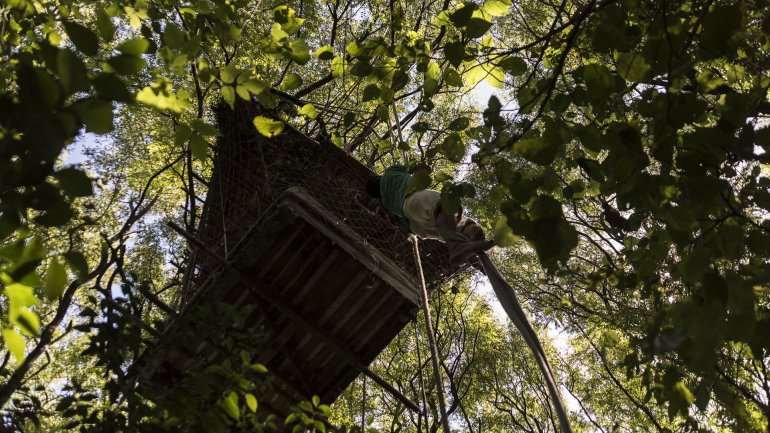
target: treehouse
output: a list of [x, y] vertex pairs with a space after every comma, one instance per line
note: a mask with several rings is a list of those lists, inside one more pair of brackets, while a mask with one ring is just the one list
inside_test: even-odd
[[[261, 106], [241, 104], [233, 111], [228, 108], [218, 109], [218, 122], [223, 135], [217, 142], [213, 172], [209, 180], [198, 234], [186, 234], [192, 251], [182, 308], [153, 349], [142, 358], [138, 383], [146, 389], [173, 386], [175, 378], [193, 362], [214, 362], [225, 351], [239, 349], [226, 346], [227, 335], [206, 337], [183, 329], [181, 323], [214, 301], [223, 302], [243, 316], [244, 329], [261, 337], [250, 358], [268, 367], [272, 390], [262, 393], [260, 406], [284, 414], [290, 406], [315, 394], [329, 404], [361, 373], [367, 374], [414, 411], [418, 407], [366, 367], [416, 314], [420, 298], [417, 271], [407, 228], [365, 192], [365, 182], [374, 173], [331, 143], [315, 141], [287, 125], [282, 133], [270, 140], [256, 132], [251, 120], [257, 115], [270, 115]], [[429, 289], [447, 280], [457, 269], [446, 263], [444, 245], [435, 241], [421, 242], [421, 257]], [[185, 340], [187, 349], [172, 349], [164, 341]]]

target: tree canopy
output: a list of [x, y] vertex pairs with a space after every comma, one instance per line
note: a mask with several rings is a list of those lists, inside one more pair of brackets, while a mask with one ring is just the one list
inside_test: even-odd
[[[549, 346], [577, 431], [729, 431], [768, 432], [770, 421], [770, 98], [770, 5], [767, 1], [519, 0], [387, 0], [256, 1], [234, 0], [5, 0], [0, 7], [0, 324], [0, 426], [29, 432], [70, 429], [135, 431], [270, 430], [284, 423], [308, 431], [339, 427], [383, 431], [438, 431], [440, 425], [429, 381], [420, 386], [418, 372], [431, 370], [423, 335], [408, 327], [371, 366], [417, 400], [424, 386], [432, 416], [422, 420], [376, 387], [355, 383], [331, 409], [308, 396], [291, 419], [259, 418], [254, 385], [267, 373], [237, 353], [220, 371], [203, 371], [219, 384], [193, 394], [184, 388], [164, 401], [150, 401], [127, 385], [126, 370], [152, 342], [182, 296], [187, 244], [165, 225], [168, 220], [196, 233], [218, 130], [211, 113], [214, 105], [256, 101], [281, 115], [252, 119], [257, 132], [268, 137], [280, 135], [287, 124], [338, 146], [375, 171], [405, 160], [415, 166], [414, 188], [439, 188], [445, 209], [462, 202], [498, 242], [494, 258], [513, 283], [542, 332], [554, 336]], [[453, 429], [475, 431], [557, 432], [545, 390], [520, 338], [497, 319], [471, 278], [435, 294], [433, 307]], [[488, 101], [477, 103], [479, 85], [495, 89]], [[218, 329], [222, 311], [211, 311], [207, 326]], [[70, 164], [72, 151], [84, 155], [83, 164]]]

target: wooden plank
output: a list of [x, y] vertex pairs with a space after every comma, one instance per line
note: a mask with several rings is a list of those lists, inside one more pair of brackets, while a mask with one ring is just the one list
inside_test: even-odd
[[326, 256], [320, 266], [318, 266], [311, 276], [306, 281], [297, 293], [293, 295], [297, 298], [301, 300], [307, 295], [309, 290], [314, 288], [318, 289], [317, 284], [321, 278], [325, 276], [332, 266], [337, 260], [340, 257], [341, 253], [339, 249], [333, 249], [331, 253]]
[[[347, 285], [343, 290], [341, 294], [335, 297], [332, 303], [323, 310], [323, 314], [318, 318], [319, 324], [326, 325], [330, 319], [334, 316], [339, 308], [354, 294], [364, 278], [367, 276], [368, 272], [362, 269], [352, 278], [349, 281]], [[305, 343], [305, 340], [310, 338], [310, 336], [306, 336], [300, 343], [301, 344]], [[351, 309], [352, 305], [347, 304], [345, 310]]]
[[[404, 307], [402, 299], [390, 299], [390, 302], [380, 304], [382, 310], [373, 310], [369, 320], [366, 323], [365, 328], [363, 323], [359, 323], [355, 330], [356, 331], [363, 327], [368, 330], [367, 333], [359, 338], [350, 338], [345, 340], [346, 344], [362, 361], [366, 355], [363, 351], [364, 347], [361, 342], [368, 343], [372, 336], [378, 333], [388, 336], [387, 341], [388, 341], [403, 328], [399, 326], [396, 332], [384, 332], [388, 327], [390, 323], [392, 315], [400, 309]], [[315, 361], [322, 367], [326, 367], [333, 360], [333, 356], [329, 354], [322, 360]], [[381, 345], [375, 344], [380, 350], [388, 344]], [[351, 332], [351, 336], [355, 337], [357, 332]], [[333, 375], [332, 371], [324, 374]]]
[[[330, 330], [331, 334], [337, 335], [342, 326], [342, 324], [351, 318], [355, 316], [359, 316], [363, 310], [362, 305], [369, 299], [362, 296], [356, 299], [354, 305], [344, 311], [342, 319], [336, 320], [333, 322], [335, 323]], [[312, 357], [321, 349], [317, 349], [309, 356], [307, 362], [311, 361]], [[367, 316], [358, 318], [362, 321], [370, 318]], [[340, 339], [340, 341], [344, 341], [344, 339]]]
[[417, 306], [419, 295], [415, 283], [412, 278], [399, 268], [388, 258], [376, 249], [369, 247], [363, 252], [362, 248], [366, 243], [363, 238], [340, 221], [335, 221], [335, 218], [326, 211], [310, 196], [298, 188], [289, 188], [282, 196], [285, 205], [338, 245], [355, 259], [364, 265]]
[[[315, 230], [310, 230], [306, 224], [299, 224], [288, 239], [282, 239], [278, 242], [278, 247], [275, 253], [271, 251], [269, 255], [270, 259], [267, 263], [261, 264], [260, 269], [258, 269], [257, 274], [260, 278], [268, 278], [267, 273], [277, 267], [279, 268], [279, 274], [288, 268], [286, 265], [294, 262], [295, 257], [303, 252], [308, 244], [312, 241]], [[284, 256], [288, 254], [288, 261]], [[278, 266], [281, 262], [285, 266]], [[303, 233], [305, 236], [298, 236]]]
[[323, 247], [325, 240], [311, 226], [307, 225], [303, 227], [308, 233], [303, 239], [295, 241], [291, 247], [294, 252], [288, 259], [283, 262], [281, 267], [277, 262], [275, 265], [277, 272], [271, 272], [271, 276], [265, 275], [265, 278], [271, 280], [281, 287], [287, 288], [291, 286], [297, 278], [315, 263], [319, 257], [323, 257]]

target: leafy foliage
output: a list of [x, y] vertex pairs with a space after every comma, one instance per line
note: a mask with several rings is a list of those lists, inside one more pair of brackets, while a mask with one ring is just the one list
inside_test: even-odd
[[[183, 296], [184, 243], [163, 224], [171, 219], [192, 233], [197, 229], [217, 131], [208, 108], [221, 100], [230, 105], [256, 101], [276, 112], [253, 120], [257, 132], [273, 138], [289, 125], [338, 146], [376, 170], [408, 157], [418, 168], [410, 188], [440, 188], [443, 206], [454, 209], [461, 200], [505, 248], [499, 254], [536, 317], [575, 338], [559, 370], [573, 381], [568, 389], [583, 406], [575, 421], [610, 432], [619, 419], [638, 430], [767, 431], [769, 413], [767, 377], [770, 342], [768, 146], [770, 21], [766, 1], [700, 1], [651, 3], [627, 0], [544, 2], [318, 2], [256, 3], [243, 0], [193, 2], [13, 0], [0, 9], [0, 244], [1, 326], [0, 402], [3, 424], [26, 432], [45, 427], [117, 430], [126, 428], [183, 429], [184, 419], [202, 421], [212, 430], [238, 424], [259, 429], [277, 428], [280, 420], [259, 416], [260, 390], [232, 383], [257, 380], [244, 370], [242, 357], [214, 371], [193, 371], [223, 385], [198, 394], [151, 400], [129, 388], [125, 368], [136, 361]], [[488, 323], [489, 310], [478, 306], [471, 321], [443, 318], [444, 354], [469, 369], [449, 366], [457, 404], [452, 415], [470, 430], [491, 428], [547, 431], [519, 402], [546, 418], [534, 381], [494, 373], [516, 338]], [[328, 408], [313, 401], [301, 404], [287, 424], [298, 430], [326, 430]], [[398, 341], [388, 350], [410, 367], [391, 377], [403, 387], [414, 384], [415, 359]], [[369, 428], [404, 422], [403, 410], [383, 400]], [[479, 359], [450, 344], [473, 328], [479, 334]], [[482, 108], [466, 95], [479, 85], [497, 89]], [[87, 163], [75, 166], [66, 155], [74, 140]], [[505, 372], [529, 371], [523, 358]], [[82, 140], [99, 136], [102, 144], [86, 146]], [[212, 312], [203, 331], [217, 329]]]

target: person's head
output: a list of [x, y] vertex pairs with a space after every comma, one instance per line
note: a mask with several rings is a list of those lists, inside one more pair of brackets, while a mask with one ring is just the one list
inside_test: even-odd
[[381, 189], [380, 191], [381, 176], [376, 176], [369, 179], [366, 184], [366, 190], [369, 196], [376, 198], [381, 198]]

